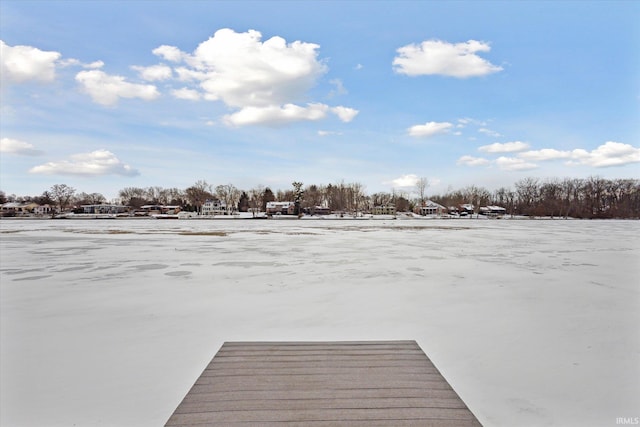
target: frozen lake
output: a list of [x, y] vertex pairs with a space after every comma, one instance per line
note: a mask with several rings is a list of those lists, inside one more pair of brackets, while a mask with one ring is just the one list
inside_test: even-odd
[[286, 340], [416, 340], [484, 426], [615, 426], [617, 417], [640, 417], [640, 221], [466, 220], [222, 220], [210, 221], [188, 220], [0, 220], [0, 364], [0, 425], [7, 426], [162, 426], [224, 341]]

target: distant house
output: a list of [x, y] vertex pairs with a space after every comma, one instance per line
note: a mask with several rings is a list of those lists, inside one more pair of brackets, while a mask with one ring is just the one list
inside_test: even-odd
[[1, 210], [2, 216], [19, 216], [26, 215], [32, 213], [34, 209], [38, 207], [39, 205], [35, 203], [27, 203], [9, 202], [1, 205]]
[[271, 202], [267, 202], [266, 207], [266, 211], [267, 215], [275, 215], [279, 214], [284, 215], [293, 215], [295, 212], [295, 202], [279, 202], [273, 201]]
[[502, 207], [498, 206], [487, 206], [483, 207], [479, 207], [479, 214], [493, 217], [502, 216], [506, 214], [506, 209]]
[[22, 206], [22, 209], [24, 213], [33, 213], [34, 209], [38, 207], [40, 205], [37, 203], [30, 202], [32, 203], [27, 203]]
[[310, 209], [310, 210], [313, 215], [327, 215], [331, 214], [331, 209], [328, 207], [316, 206]]
[[415, 206], [414, 212], [423, 216], [432, 215], [441, 215], [447, 212], [447, 208], [437, 203], [430, 200], [428, 200], [421, 206]]
[[181, 207], [177, 205], [144, 205], [134, 212], [134, 216], [149, 216], [163, 214], [176, 214], [181, 211]]
[[396, 207], [393, 205], [378, 205], [380, 206], [375, 206], [372, 210], [372, 214], [375, 215], [395, 215], [396, 213]]
[[19, 212], [21, 212], [21, 208], [22, 204], [20, 203], [12, 202], [8, 202], [1, 205], [1, 210], [2, 216], [14, 216]]
[[46, 205], [40, 205], [35, 208], [34, 207], [33, 213], [36, 215], [40, 216], [51, 215], [53, 210], [53, 208], [48, 204], [44, 204]]
[[122, 205], [96, 204], [98, 205], [82, 205], [82, 209], [84, 214], [112, 214], [125, 213], [126, 207]]
[[220, 200], [216, 199], [214, 200], [207, 200], [202, 206], [201, 211], [202, 215], [224, 215], [228, 213], [226, 203]]
[[474, 214], [475, 210], [475, 208], [473, 204], [462, 204], [458, 206], [458, 213], [463, 216], [465, 215]]

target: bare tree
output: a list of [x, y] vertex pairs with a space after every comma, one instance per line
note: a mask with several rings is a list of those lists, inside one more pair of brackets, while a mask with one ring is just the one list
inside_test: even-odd
[[101, 204], [106, 202], [106, 198], [102, 194], [98, 193], [94, 193], [88, 194], [83, 192], [79, 194], [75, 197], [76, 204], [83, 205], [81, 204], [94, 205]]
[[212, 186], [204, 180], [199, 180], [192, 186], [186, 189], [185, 191], [187, 199], [193, 206], [195, 206], [198, 213], [201, 213], [202, 206], [206, 201], [212, 197]]
[[420, 177], [416, 182], [416, 191], [419, 197], [419, 201], [421, 206], [424, 206], [426, 202], [426, 190], [429, 186], [429, 182], [427, 178], [425, 177]]
[[165, 204], [184, 206], [188, 203], [186, 195], [184, 191], [177, 188], [170, 188], [163, 190], [163, 197], [167, 198]]
[[127, 187], [119, 191], [119, 195], [122, 204], [130, 206], [135, 209], [140, 207], [148, 202], [147, 197], [147, 193], [145, 189], [136, 187]]
[[528, 177], [519, 181], [515, 184], [518, 200], [519, 211], [524, 214], [529, 215], [536, 215], [539, 201], [539, 183], [537, 178], [532, 178]]
[[356, 218], [359, 212], [363, 209], [363, 207], [366, 203], [367, 198], [364, 191], [364, 185], [358, 182], [349, 184], [351, 203], [351, 207], [355, 213]]
[[249, 191], [249, 205], [254, 217], [260, 212], [263, 204], [264, 192], [264, 188], [261, 184]]
[[239, 201], [241, 193], [234, 185], [230, 184], [220, 185], [216, 187], [216, 195], [219, 199], [225, 203], [226, 207], [226, 214], [231, 214], [235, 209]]
[[323, 202], [322, 188], [316, 185], [311, 185], [306, 187], [305, 191], [305, 195], [302, 207], [308, 209], [313, 215], [317, 206], [321, 206]]
[[[69, 205], [72, 200], [75, 193], [75, 189], [65, 184], [56, 184], [51, 187], [50, 192], [51, 197], [54, 202], [58, 207], [59, 212], [63, 213]], [[55, 210], [52, 210], [52, 217], [55, 216]]]

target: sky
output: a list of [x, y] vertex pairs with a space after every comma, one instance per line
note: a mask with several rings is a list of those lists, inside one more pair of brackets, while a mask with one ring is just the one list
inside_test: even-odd
[[475, 185], [491, 190], [510, 186], [524, 178], [640, 178], [640, 1], [507, 2], [461, 1], [56, 1], [1, 0], [0, 5], [1, 92], [0, 117], [0, 190], [8, 194], [37, 196], [55, 184], [68, 184], [80, 192], [101, 193], [111, 200], [122, 188], [155, 186], [184, 189], [203, 179], [214, 186], [230, 183], [246, 191], [259, 185], [288, 190], [293, 181], [316, 184], [360, 182], [368, 193], [397, 190], [412, 193], [418, 178], [429, 179], [428, 195]]

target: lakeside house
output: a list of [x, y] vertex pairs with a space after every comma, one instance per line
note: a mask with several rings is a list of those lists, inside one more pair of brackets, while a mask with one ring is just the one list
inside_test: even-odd
[[497, 217], [506, 215], [507, 212], [505, 208], [498, 206], [485, 206], [479, 208], [479, 214], [492, 217]]
[[458, 206], [458, 213], [460, 216], [473, 215], [475, 212], [475, 208], [473, 204], [462, 204]]
[[54, 208], [48, 204], [43, 204], [45, 205], [39, 205], [33, 209], [33, 213], [37, 216], [48, 216], [52, 214], [54, 210]]
[[306, 213], [312, 215], [320, 215], [318, 216], [325, 215], [330, 215], [332, 210], [328, 207], [319, 206], [315, 206], [313, 207], [304, 209], [304, 213]]
[[395, 205], [390, 204], [388, 205], [383, 205], [375, 206], [372, 210], [372, 214], [375, 215], [396, 215], [396, 209]]
[[142, 216], [165, 215], [171, 215], [178, 214], [182, 210], [180, 205], [143, 205], [138, 209], [134, 212], [134, 216]]
[[95, 204], [91, 205], [81, 205], [84, 214], [121, 214], [126, 212], [127, 207], [122, 205], [104, 204]]
[[422, 216], [438, 215], [442, 215], [448, 212], [447, 208], [431, 200], [426, 200], [422, 206], [416, 206], [413, 212]]
[[32, 214], [37, 215], [43, 215], [51, 213], [52, 207], [48, 205], [41, 205], [32, 202], [30, 203], [8, 202], [1, 205], [0, 208], [1, 215], [5, 217], [20, 216], [27, 216]]
[[222, 201], [217, 199], [213, 200], [210, 199], [205, 201], [201, 208], [201, 213], [203, 216], [224, 215], [229, 213], [226, 203]]
[[295, 215], [295, 203], [288, 201], [282, 202], [270, 201], [272, 202], [267, 202], [266, 207], [266, 211], [267, 215]]

